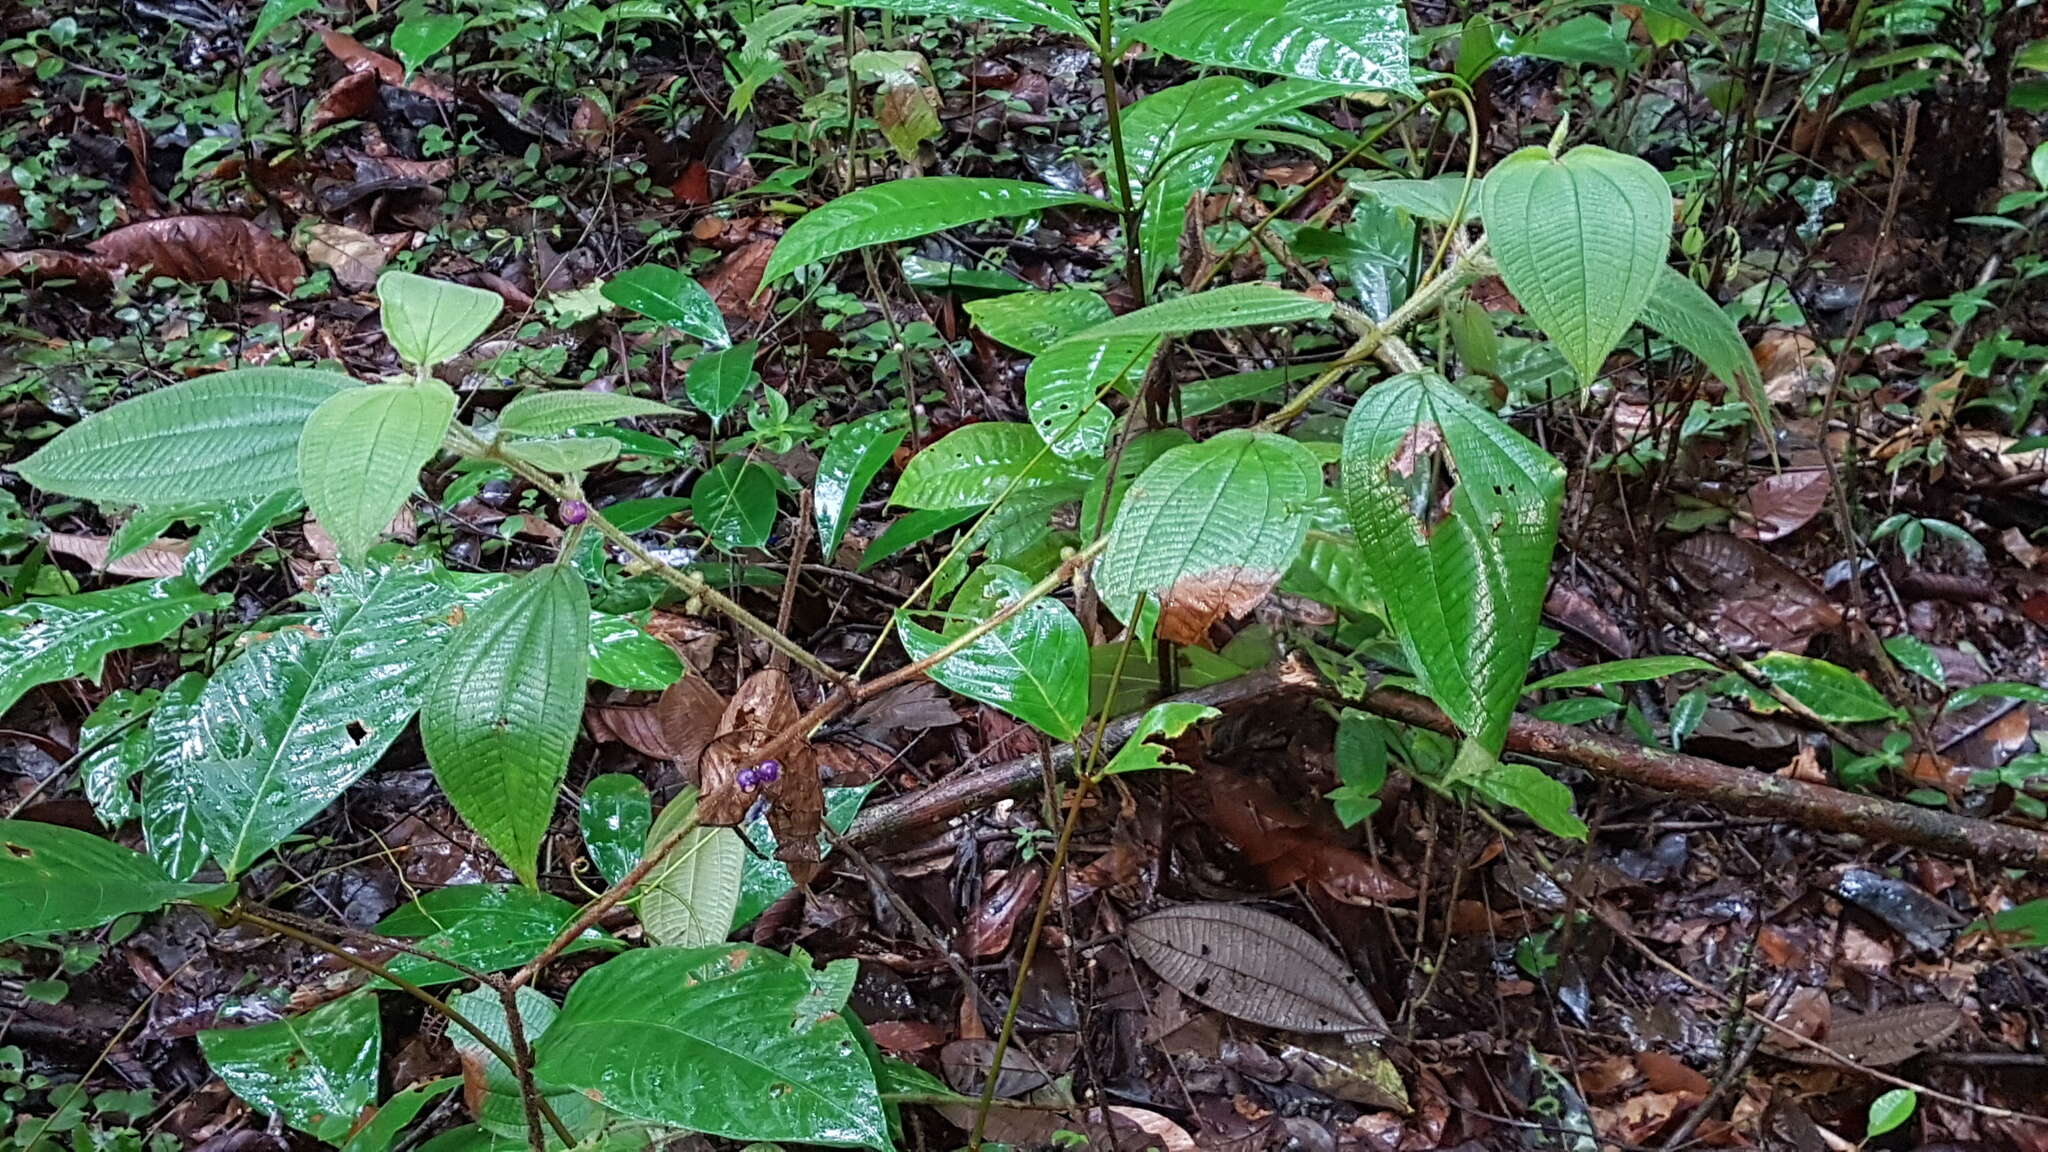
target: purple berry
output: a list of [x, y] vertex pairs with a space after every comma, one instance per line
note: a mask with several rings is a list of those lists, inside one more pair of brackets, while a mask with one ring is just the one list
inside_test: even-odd
[[586, 503], [580, 500], [571, 499], [562, 501], [559, 507], [559, 514], [562, 524], [571, 526], [583, 523], [588, 517], [590, 509]]
[[759, 781], [764, 784], [774, 782], [779, 779], [782, 766], [778, 760], [771, 759], [763, 762], [755, 769]]
[[759, 775], [755, 769], [747, 768], [740, 771], [737, 776], [736, 782], [742, 791], [750, 793], [756, 791], [761, 782]]

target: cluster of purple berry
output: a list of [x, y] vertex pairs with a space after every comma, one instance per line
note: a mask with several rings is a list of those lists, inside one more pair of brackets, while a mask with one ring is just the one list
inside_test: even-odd
[[762, 787], [779, 779], [782, 767], [779, 760], [770, 759], [762, 762], [758, 766], [741, 770], [737, 777], [737, 783], [744, 792], [752, 793]]

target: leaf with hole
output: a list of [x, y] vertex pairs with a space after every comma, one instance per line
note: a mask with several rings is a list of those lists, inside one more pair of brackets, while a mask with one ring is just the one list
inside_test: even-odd
[[[1079, 620], [1060, 602], [1047, 598], [1037, 600], [997, 628], [932, 668], [931, 678], [957, 693], [997, 708], [1064, 742], [1075, 739], [1088, 721], [1088, 647]], [[943, 632], [933, 632], [906, 619], [899, 619], [899, 632], [906, 651], [915, 661], [928, 658], [955, 637], [1022, 597], [1034, 583], [1018, 571], [989, 563], [970, 576], [951, 603], [953, 620]]]
[[152, 911], [171, 901], [197, 899], [218, 891], [219, 886], [176, 882], [152, 858], [82, 830], [31, 821], [0, 819], [0, 942], [20, 937], [96, 928], [127, 914]]
[[770, 537], [775, 520], [778, 488], [774, 474], [764, 466], [737, 455], [728, 457], [699, 477], [690, 491], [692, 514], [698, 525], [719, 548], [729, 551], [763, 547]]
[[698, 792], [687, 787], [663, 809], [644, 839], [644, 851], [650, 851], [680, 830], [689, 828], [678, 847], [643, 881], [635, 896], [635, 908], [649, 942], [658, 945], [691, 946], [720, 942], [729, 934], [739, 898], [748, 848], [732, 828], [695, 826]]
[[834, 557], [864, 494], [906, 439], [909, 428], [903, 412], [886, 409], [834, 427], [823, 453], [814, 484], [814, 517], [818, 534], [820, 555], [830, 562]]
[[504, 301], [494, 292], [395, 270], [384, 273], [377, 282], [381, 321], [393, 348], [406, 363], [423, 372], [460, 355], [491, 326], [502, 309]]
[[376, 385], [339, 392], [322, 404], [307, 421], [299, 448], [300, 483], [309, 509], [333, 538], [343, 560], [362, 564], [371, 545], [379, 540], [418, 483], [418, 472], [438, 452], [456, 407], [456, 396], [446, 383], [428, 377], [415, 383]]
[[694, 359], [685, 373], [685, 392], [695, 406], [717, 422], [731, 412], [758, 376], [753, 367], [759, 343], [751, 340], [730, 348], [708, 351]]
[[71, 678], [100, 679], [106, 657], [114, 651], [163, 642], [198, 613], [223, 608], [232, 601], [227, 595], [206, 593], [186, 577], [122, 585], [86, 593], [28, 600], [0, 611], [0, 712], [12, 707], [31, 687]]
[[709, 292], [693, 278], [681, 271], [658, 265], [642, 265], [620, 273], [604, 283], [600, 291], [605, 300], [719, 348], [727, 347], [731, 341], [724, 317]]
[[[528, 888], [508, 885], [466, 884], [429, 891], [386, 915], [374, 928], [379, 934], [406, 941], [422, 951], [474, 970], [493, 972], [515, 968], [535, 958], [563, 930], [575, 920], [579, 910], [565, 900]], [[466, 979], [460, 969], [408, 953], [400, 953], [386, 962], [387, 969], [398, 978], [425, 986]], [[618, 947], [617, 942], [592, 928], [570, 944], [565, 953]]]
[[976, 177], [934, 176], [867, 186], [832, 200], [801, 217], [779, 240], [762, 276], [762, 284], [770, 284], [799, 268], [869, 246], [910, 239], [965, 225], [1031, 214], [1062, 206], [1109, 207], [1093, 197], [1024, 181]]
[[1111, 760], [1100, 770], [1099, 775], [1105, 777], [1132, 772], [1175, 767], [1190, 771], [1185, 765], [1171, 764], [1164, 758], [1164, 741], [1178, 738], [1196, 723], [1221, 716], [1219, 709], [1189, 702], [1169, 701], [1153, 705], [1140, 719], [1138, 726]]
[[1131, 37], [1169, 54], [1198, 63], [1275, 74], [1417, 96], [1409, 65], [1407, 13], [1398, 0], [1174, 0], [1159, 17], [1133, 28]]
[[299, 1015], [249, 1027], [215, 1029], [198, 1032], [199, 1044], [211, 1069], [235, 1095], [267, 1115], [278, 1117], [294, 1128], [331, 1144], [342, 1144], [355, 1125], [360, 1112], [376, 1098], [381, 1030], [375, 994], [358, 992]]
[[1209, 1008], [1253, 1023], [1292, 1032], [1386, 1034], [1384, 1018], [1356, 978], [1350, 965], [1303, 929], [1277, 916], [1245, 905], [1196, 903], [1176, 906], [1131, 921], [1125, 936], [1133, 952], [1168, 983]]

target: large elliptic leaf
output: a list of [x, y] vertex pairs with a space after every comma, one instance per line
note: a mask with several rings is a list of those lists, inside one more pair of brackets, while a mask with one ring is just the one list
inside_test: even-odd
[[891, 503], [926, 510], [974, 508], [993, 503], [1007, 491], [1066, 484], [1077, 487], [1086, 482], [1086, 474], [1052, 454], [1034, 429], [1024, 424], [986, 422], [960, 427], [911, 458], [891, 495]]
[[267, 497], [298, 484], [297, 450], [302, 429], [316, 408], [334, 394], [357, 386], [351, 378], [331, 372], [267, 367], [234, 370], [166, 387], [115, 405], [67, 429], [14, 469], [42, 489], [79, 498], [154, 507]]
[[1121, 507], [1095, 576], [1104, 604], [1121, 618], [1129, 618], [1141, 594], [1148, 599], [1144, 619], [1158, 606], [1158, 634], [1177, 643], [1199, 643], [1217, 619], [1246, 612], [1267, 594], [1293, 562], [1302, 545], [1314, 497], [1322, 490], [1322, 471], [1313, 454], [1299, 443], [1278, 434], [1241, 429], [1224, 432], [1204, 442], [1169, 449], [1141, 474]]
[[600, 291], [606, 300], [720, 348], [730, 345], [730, 336], [723, 315], [709, 293], [697, 281], [681, 271], [657, 265], [644, 265], [625, 271], [605, 282]]
[[1337, 84], [1417, 95], [1409, 65], [1406, 12], [1398, 0], [1175, 0], [1160, 17], [1137, 26], [1131, 36], [1164, 52], [1199, 63], [1238, 68]]
[[1770, 432], [1769, 403], [1755, 359], [1734, 322], [1704, 289], [1676, 269], [1662, 266], [1640, 322], [1693, 353], [1717, 378], [1740, 394], [1766, 437]]
[[421, 713], [421, 737], [438, 781], [458, 812], [527, 885], [535, 884], [538, 852], [551, 818], [580, 722], [586, 692], [590, 606], [587, 588], [571, 565], [555, 564], [522, 576], [478, 606], [446, 646], [429, 685]]
[[790, 227], [775, 248], [762, 278], [766, 284], [803, 266], [868, 246], [908, 239], [963, 225], [1033, 213], [1065, 205], [1108, 207], [1091, 196], [1018, 180], [968, 177], [927, 177], [879, 184], [851, 192], [809, 212]]
[[1342, 457], [1342, 490], [1365, 562], [1412, 670], [1426, 692], [1489, 757], [1498, 755], [1532, 655], [1556, 534], [1564, 471], [1552, 457], [1434, 375], [1411, 373], [1377, 384], [1357, 404], [1347, 426]]
[[300, 482], [309, 509], [334, 540], [342, 559], [360, 564], [372, 544], [376, 543], [417, 485], [419, 470], [437, 453], [456, 408], [456, 398], [451, 388], [437, 379], [426, 378], [414, 383], [388, 384], [347, 390], [331, 397], [316, 410], [305, 426], [299, 449]]
[[[531, 960], [576, 919], [579, 910], [567, 901], [526, 887], [471, 884], [433, 890], [389, 913], [375, 928], [380, 934], [407, 941], [421, 950], [482, 972], [514, 968]], [[385, 967], [398, 978], [423, 986], [465, 979], [458, 969], [405, 952], [388, 959]], [[617, 947], [617, 942], [591, 928], [569, 946], [568, 952]]]
[[343, 1143], [364, 1107], [376, 1098], [381, 1031], [376, 995], [360, 991], [301, 1015], [254, 1026], [201, 1031], [197, 1038], [211, 1068], [237, 1096], [266, 1114], [280, 1117], [292, 1127], [333, 1145]]
[[151, 858], [87, 832], [56, 825], [20, 820], [0, 820], [0, 943], [22, 936], [95, 928], [126, 914], [151, 911], [170, 901], [193, 897], [218, 887], [176, 882]]
[[691, 511], [698, 525], [718, 547], [730, 551], [762, 547], [772, 534], [777, 504], [777, 484], [773, 473], [765, 466], [734, 454], [702, 474], [691, 488]]
[[503, 435], [525, 437], [551, 436], [579, 426], [631, 418], [681, 416], [684, 412], [657, 401], [613, 392], [565, 390], [522, 395], [511, 402], [499, 415], [499, 430]]
[[586, 973], [571, 990], [564, 1006], [536, 1048], [536, 1076], [584, 1092], [626, 1116], [743, 1141], [781, 1141], [842, 1146], [889, 1147], [888, 1128], [872, 1070], [844, 1017], [844, 994], [852, 981], [809, 970], [807, 964], [751, 945], [713, 945], [696, 948], [650, 948], [627, 952]]
[[381, 323], [394, 349], [405, 362], [423, 371], [458, 356], [488, 329], [503, 308], [503, 299], [494, 292], [395, 270], [384, 273], [377, 281]]
[[691, 361], [685, 376], [685, 391], [692, 403], [716, 422], [733, 410], [757, 376], [754, 365], [758, 350], [758, 341], [750, 340], [730, 348], [707, 351]]
[[0, 611], [0, 713], [11, 707], [27, 690], [41, 684], [76, 677], [98, 680], [106, 655], [117, 650], [157, 643], [171, 635], [195, 614], [226, 606], [230, 597], [202, 592], [194, 582], [181, 577], [119, 586], [81, 594], [30, 600]]
[[[968, 647], [941, 662], [930, 673], [934, 680], [957, 693], [997, 708], [1064, 742], [1076, 739], [1088, 719], [1088, 642], [1075, 615], [1058, 601], [1044, 597]], [[1018, 571], [989, 563], [969, 578], [951, 603], [953, 619], [942, 632], [933, 632], [905, 619], [898, 624], [903, 646], [913, 659], [925, 659], [968, 628], [1022, 597], [1034, 583]]]
[[907, 421], [901, 410], [884, 410], [835, 427], [823, 452], [814, 486], [814, 516], [818, 533], [820, 554], [829, 562], [835, 555], [863, 495], [907, 437]]
[[941, 16], [956, 21], [991, 21], [1024, 24], [1057, 30], [1091, 42], [1096, 34], [1065, 0], [820, 0], [826, 7], [849, 7], [870, 8], [915, 15]]
[[302, 627], [283, 628], [253, 643], [213, 676], [182, 724], [161, 705], [152, 726], [175, 740], [145, 774], [159, 777], [158, 787], [186, 805], [205, 849], [233, 877], [323, 809], [372, 767], [406, 727], [419, 705], [429, 661], [443, 648], [455, 597], [422, 567], [343, 570], [322, 586], [320, 614]]
[[[678, 847], [648, 876], [637, 893], [636, 910], [650, 944], [689, 946], [715, 943], [728, 936], [740, 894], [748, 847], [731, 827], [692, 827]], [[698, 792], [687, 787], [664, 808], [645, 837], [648, 852], [696, 819]]]
[[1581, 146], [1556, 159], [1541, 147], [1522, 148], [1501, 161], [1488, 174], [1482, 187], [1482, 203], [1490, 241], [1504, 281], [1528, 314], [1589, 384], [1597, 375], [1606, 357], [1645, 309], [1664, 274], [1672, 224], [1669, 184], [1648, 162], [1594, 146]]
[[1099, 456], [1106, 446], [1112, 420], [1108, 410], [1096, 403], [1096, 395], [1114, 381], [1130, 389], [1140, 383], [1163, 337], [1215, 329], [1282, 324], [1329, 317], [1333, 305], [1301, 293], [1262, 284], [1240, 284], [1175, 298], [1128, 313], [1069, 336], [1036, 357], [1027, 371], [1025, 393], [1027, 411], [1041, 435], [1064, 458]]

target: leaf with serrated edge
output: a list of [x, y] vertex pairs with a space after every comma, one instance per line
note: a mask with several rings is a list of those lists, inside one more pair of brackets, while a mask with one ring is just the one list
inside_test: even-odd
[[162, 642], [195, 614], [227, 606], [229, 596], [201, 592], [197, 585], [181, 577], [119, 586], [82, 594], [29, 600], [0, 611], [0, 712], [10, 708], [26, 691], [38, 685], [75, 677], [99, 680], [106, 655], [114, 651]]
[[338, 392], [358, 387], [353, 379], [331, 372], [269, 367], [233, 370], [166, 387], [122, 402], [65, 430], [14, 469], [28, 481], [48, 491], [79, 498], [152, 507], [266, 497], [299, 484], [297, 453], [301, 432], [315, 409]]
[[[635, 907], [649, 942], [659, 945], [690, 946], [714, 943], [727, 937], [739, 899], [747, 848], [734, 829], [723, 827], [694, 827], [661, 865], [644, 881], [637, 894]], [[664, 808], [645, 837], [646, 850], [652, 849], [696, 818], [697, 791], [688, 787]]]
[[1164, 52], [1194, 62], [1415, 95], [1408, 57], [1406, 10], [1397, 0], [1175, 0], [1160, 17], [1137, 26], [1130, 36]]
[[556, 391], [523, 395], [512, 401], [499, 416], [499, 429], [502, 434], [523, 437], [551, 436], [579, 426], [632, 418], [682, 416], [683, 412], [661, 402], [617, 393], [584, 391]]
[[[930, 676], [940, 684], [971, 699], [993, 706], [1062, 741], [1075, 740], [1086, 722], [1088, 710], [1088, 646], [1080, 624], [1069, 609], [1050, 598], [1038, 600], [999, 627], [934, 667]], [[981, 567], [961, 588], [950, 606], [957, 622], [940, 634], [903, 619], [898, 624], [906, 652], [914, 659], [926, 658], [976, 621], [986, 618], [1026, 594], [1033, 582], [1016, 570], [992, 564]]]
[[487, 330], [503, 308], [503, 300], [494, 292], [395, 270], [384, 273], [377, 282], [381, 321], [389, 341], [404, 361], [423, 371], [456, 357]]
[[421, 715], [421, 737], [437, 779], [458, 813], [529, 886], [535, 883], [538, 851], [549, 824], [579, 726], [586, 692], [590, 604], [581, 576], [562, 563], [523, 576], [477, 607], [445, 648], [427, 692]]
[[234, 1094], [258, 1109], [330, 1144], [343, 1143], [363, 1108], [375, 1100], [381, 1032], [376, 995], [361, 991], [302, 1014], [255, 1026], [201, 1031], [197, 1038], [211, 1068]]
[[309, 509], [334, 540], [343, 560], [360, 564], [418, 484], [418, 472], [439, 449], [456, 407], [456, 396], [444, 382], [429, 378], [414, 384], [378, 385], [341, 392], [323, 403], [306, 423], [299, 450], [300, 481]]
[[1184, 904], [1139, 918], [1127, 926], [1126, 937], [1133, 951], [1166, 982], [1210, 1008], [1257, 1024], [1302, 1033], [1385, 1033], [1385, 1022], [1347, 963], [1303, 929], [1277, 916], [1242, 905]]
[[1108, 207], [1093, 197], [1024, 181], [992, 178], [937, 176], [879, 184], [851, 192], [810, 211], [791, 226], [779, 241], [762, 275], [764, 286], [801, 267], [868, 246], [915, 238], [954, 227], [1029, 214], [1065, 205]]
[[151, 858], [87, 832], [61, 826], [21, 820], [0, 820], [0, 942], [23, 936], [97, 928], [125, 914], [151, 911], [168, 902], [206, 892], [216, 886], [176, 882]]
[[835, 427], [822, 455], [814, 485], [814, 513], [821, 555], [829, 561], [834, 557], [864, 493], [906, 439], [909, 428], [902, 412], [887, 409]]

